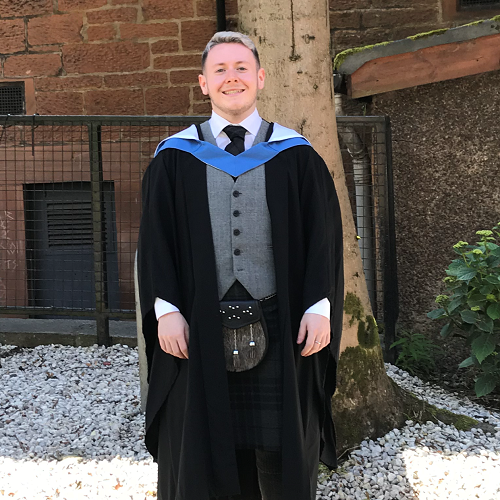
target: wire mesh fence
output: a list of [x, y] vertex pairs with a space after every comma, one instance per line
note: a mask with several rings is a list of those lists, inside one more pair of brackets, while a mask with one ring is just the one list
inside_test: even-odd
[[359, 240], [360, 251], [372, 309], [382, 334], [381, 338], [387, 361], [393, 361], [393, 352], [388, 349], [395, 339], [395, 327], [398, 314], [397, 272], [396, 263], [391, 151], [391, 132], [389, 119], [385, 117], [338, 117], [337, 122], [339, 140], [350, 201]]
[[[0, 116], [0, 313], [34, 318], [89, 317], [97, 319], [98, 342], [108, 343], [109, 318], [131, 319], [135, 318], [134, 261], [141, 211], [140, 181], [160, 140], [194, 123], [204, 121], [206, 117], [84, 117]], [[390, 128], [386, 119], [378, 117], [338, 117], [338, 128], [353, 212], [355, 216], [364, 266], [375, 316], [385, 327], [386, 334], [391, 331], [398, 297], [391, 295], [396, 277], [391, 244]]]

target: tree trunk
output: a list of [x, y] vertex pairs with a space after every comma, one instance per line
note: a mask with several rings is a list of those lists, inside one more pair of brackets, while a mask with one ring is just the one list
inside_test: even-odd
[[338, 437], [339, 450], [344, 450], [359, 443], [363, 438], [379, 436], [393, 428], [404, 424], [402, 394], [386, 375], [376, 323], [372, 315], [354, 222], [350, 206], [337, 136], [330, 41], [329, 8], [327, 0], [277, 0], [270, 2], [259, 0], [239, 0], [239, 31], [247, 34], [255, 41], [267, 78], [258, 105], [260, 114], [268, 120], [276, 121], [305, 135], [327, 163], [334, 179], [341, 206], [344, 232], [345, 286], [344, 325], [338, 371], [338, 388], [332, 404]]

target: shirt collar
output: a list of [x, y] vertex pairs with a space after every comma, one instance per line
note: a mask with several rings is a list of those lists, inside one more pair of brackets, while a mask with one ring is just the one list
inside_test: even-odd
[[259, 114], [256, 107], [251, 115], [244, 119], [241, 123], [233, 124], [213, 111], [209, 122], [214, 138], [217, 138], [224, 128], [228, 125], [240, 125], [244, 127], [250, 134], [256, 136], [262, 123], [262, 119]]

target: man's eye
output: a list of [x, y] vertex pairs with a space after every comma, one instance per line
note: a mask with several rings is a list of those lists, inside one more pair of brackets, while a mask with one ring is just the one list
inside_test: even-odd
[[246, 70], [246, 68], [245, 67], [242, 67], [238, 68], [238, 70]]
[[215, 73], [220, 72], [225, 71], [223, 70], [225, 69], [221, 68], [215, 71], [217, 72]]

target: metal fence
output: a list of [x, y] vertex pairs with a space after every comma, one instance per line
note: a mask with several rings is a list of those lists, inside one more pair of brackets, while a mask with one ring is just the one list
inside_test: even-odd
[[382, 345], [387, 361], [394, 361], [394, 351], [389, 349], [395, 338], [395, 328], [399, 310], [398, 299], [394, 215], [394, 201], [392, 179], [391, 127], [388, 117], [376, 116], [372, 117], [337, 117], [338, 133], [347, 185], [358, 236], [360, 250], [372, 308], [380, 328]]
[[[140, 189], [141, 178], [159, 141], [193, 123], [205, 121], [206, 117], [105, 117], [9, 116], [0, 116], [0, 313], [25, 317], [88, 317], [96, 319], [98, 343], [109, 344], [109, 319], [133, 319], [135, 315], [133, 271], [141, 208]], [[395, 304], [393, 285], [396, 279], [391, 234], [390, 139], [388, 122], [383, 118], [339, 117], [338, 126], [353, 210], [356, 217], [365, 270], [375, 315], [388, 332], [394, 313], [387, 303]]]

